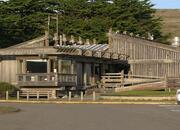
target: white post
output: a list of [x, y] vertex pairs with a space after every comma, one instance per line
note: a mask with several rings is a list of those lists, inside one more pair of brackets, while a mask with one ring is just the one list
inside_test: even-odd
[[6, 100], [10, 99], [9, 98], [9, 94], [7, 90], [6, 92]]
[[121, 87], [124, 87], [124, 70], [122, 70], [121, 75], [122, 79], [121, 77]]
[[81, 101], [83, 101], [83, 92], [81, 90]]
[[169, 93], [171, 92], [171, 88], [168, 89]]
[[19, 100], [19, 91], [17, 91], [17, 100]]
[[37, 91], [37, 100], [39, 100], [39, 91]]
[[28, 102], [29, 98], [29, 92], [27, 92], [27, 96], [26, 97]]
[[50, 98], [50, 92], [48, 91], [47, 99], [49, 100]]
[[97, 100], [96, 99], [96, 94], [94, 90], [93, 92], [93, 101]]
[[69, 96], [68, 100], [71, 101], [71, 91], [69, 91]]

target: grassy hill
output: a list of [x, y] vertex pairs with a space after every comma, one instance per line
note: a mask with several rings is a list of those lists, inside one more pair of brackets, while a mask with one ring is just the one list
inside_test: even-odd
[[179, 36], [180, 38], [180, 9], [160, 9], [159, 11], [158, 9], [156, 15], [159, 17], [161, 17], [163, 26], [162, 31], [165, 33], [171, 33], [171, 37]]

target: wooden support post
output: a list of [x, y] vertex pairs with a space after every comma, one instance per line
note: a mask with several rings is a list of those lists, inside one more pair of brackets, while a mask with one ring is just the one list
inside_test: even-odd
[[58, 59], [58, 73], [62, 73], [62, 60], [60, 59]]
[[86, 65], [87, 67], [86, 63], [82, 63], [83, 73], [83, 85], [86, 86], [87, 86], [87, 76]]
[[9, 100], [9, 93], [10, 92], [6, 91], [6, 100]]
[[19, 91], [17, 91], [17, 100], [19, 100]]
[[23, 59], [22, 69], [22, 73], [25, 74], [27, 69], [26, 67], [27, 67], [26, 59]]
[[132, 78], [132, 76], [131, 78], [132, 74], [130, 70], [128, 73], [128, 79]]
[[95, 77], [95, 65], [96, 64], [92, 63], [92, 70], [91, 81], [92, 85], [95, 85], [96, 84]]
[[83, 92], [81, 90], [81, 101], [83, 101]]
[[68, 100], [71, 101], [71, 95], [72, 97], [71, 92], [72, 91], [69, 91], [69, 93]]
[[47, 72], [49, 75], [50, 71], [51, 65], [50, 59], [48, 59], [47, 64]]
[[74, 69], [75, 62], [73, 60], [71, 63], [71, 74], [74, 74], [74, 71], [75, 67]]
[[37, 100], [39, 100], [39, 91], [37, 91]]
[[21, 69], [22, 65], [21, 67], [22, 63], [21, 65], [21, 60], [17, 60], [17, 73], [20, 74], [22, 73], [22, 67]]
[[93, 92], [93, 101], [97, 100], [96, 99], [96, 94], [94, 90]]

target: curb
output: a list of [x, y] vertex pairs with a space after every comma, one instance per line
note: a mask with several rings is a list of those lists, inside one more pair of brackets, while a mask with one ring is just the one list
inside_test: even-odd
[[175, 96], [165, 97], [141, 97], [133, 96], [135, 97], [131, 96], [133, 97], [123, 96], [101, 96], [100, 98], [104, 100], [109, 100], [113, 101], [113, 100], [130, 101], [128, 100], [133, 101], [142, 102], [140, 101], [144, 102], [148, 101], [153, 102], [163, 102], [176, 101], [176, 97]]
[[115, 104], [113, 105], [122, 104], [148, 104], [146, 105], [150, 104], [148, 105], [163, 104], [177, 104], [174, 102], [143, 102], [139, 101], [141, 102], [126, 101], [123, 102], [119, 101], [114, 101], [110, 102], [109, 100], [109, 102], [105, 101], [31, 101], [15, 100], [0, 100], [0, 103], [20, 103], [35, 104], [104, 104], [111, 105]]

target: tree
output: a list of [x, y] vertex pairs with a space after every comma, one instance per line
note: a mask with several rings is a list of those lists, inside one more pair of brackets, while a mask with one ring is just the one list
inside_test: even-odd
[[[106, 34], [111, 26], [115, 31], [118, 30], [121, 32], [125, 31], [132, 32], [135, 34], [139, 34], [142, 36], [146, 36], [150, 33], [153, 34], [156, 41], [165, 42], [166, 38], [167, 37], [163, 36], [160, 30], [161, 28], [160, 19], [154, 17], [155, 9], [152, 8], [153, 6], [149, 0], [37, 0], [9, 0], [8, 2], [4, 2], [0, 3], [0, 47], [3, 47], [18, 43], [38, 36], [43, 34], [45, 29], [47, 28], [47, 19], [48, 15], [54, 15], [58, 12], [64, 10], [63, 16], [59, 20], [59, 33], [64, 33], [70, 35], [80, 36], [83, 38], [87, 38], [91, 39], [96, 38], [99, 43], [103, 43], [107, 42]], [[51, 28], [55, 28], [55, 23], [53, 23]]]
[[54, 14], [54, 10], [59, 6], [56, 5], [58, 5], [57, 1], [53, 0], [46, 0], [46, 2], [43, 0], [8, 0], [10, 1], [0, 3], [0, 29], [1, 27], [0, 34], [0, 47], [6, 47], [24, 41], [34, 38], [43, 34], [47, 24], [47, 16], [50, 14]]
[[[114, 31], [118, 30], [121, 32], [126, 31], [130, 33], [138, 34], [143, 37], [147, 37], [149, 33], [154, 35], [155, 41], [162, 42], [166, 42], [166, 37], [162, 35], [161, 30], [160, 32], [161, 28], [160, 19], [155, 17], [154, 14], [156, 10], [152, 8], [153, 6], [149, 0], [115, 0], [111, 1], [105, 0], [94, 0], [90, 2], [86, 2], [86, 0], [77, 0], [70, 4], [72, 6], [70, 7], [64, 8], [65, 12], [67, 12], [64, 17], [68, 17], [70, 21], [76, 21], [81, 20], [76, 24], [76, 22], [71, 22], [66, 26], [68, 30], [69, 29], [71, 28], [71, 33], [75, 32], [74, 35], [78, 34], [82, 36], [84, 38], [90, 38], [90, 39], [94, 38], [98, 39], [99, 44], [100, 43], [104, 43], [107, 39], [105, 34], [106, 34], [110, 27], [112, 27]], [[67, 29], [65, 28], [61, 28], [62, 31], [69, 34], [70, 32], [65, 30]], [[81, 23], [81, 26], [75, 26], [79, 24], [78, 23]], [[69, 3], [73, 0], [70, 0], [66, 2]]]

